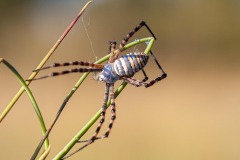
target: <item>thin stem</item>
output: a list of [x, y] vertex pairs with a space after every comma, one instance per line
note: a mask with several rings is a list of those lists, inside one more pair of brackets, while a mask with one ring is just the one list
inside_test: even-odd
[[[52, 48], [47, 54], [45, 57], [35, 70], [38, 70], [42, 68], [42, 67], [50, 57], [60, 44], [72, 28], [81, 16], [86, 9], [92, 2], [93, 1], [89, 1], [82, 9], [78, 14], [77, 16], [72, 22], [59, 39]], [[52, 128], [56, 122], [55, 120], [54, 122], [48, 130], [47, 132], [45, 131], [44, 137], [42, 139], [34, 152], [34, 153], [31, 158], [31, 160], [37, 159], [36, 158], [45, 140], [48, 136]], [[33, 79], [36, 75], [39, 72], [33, 72], [28, 79]], [[23, 92], [20, 88], [20, 90], [17, 95], [13, 98], [17, 97], [16, 101], [19, 97], [20, 97]], [[58, 116], [57, 114], [57, 120], [60, 115], [61, 111]], [[43, 157], [45, 158], [46, 157], [42, 155], [40, 158]], [[14, 104], [9, 108], [11, 109]], [[28, 84], [31, 82], [30, 80]], [[45, 149], [46, 150], [47, 150], [46, 146]]]
[[[98, 119], [100, 117], [102, 109], [100, 109], [80, 131], [73, 137], [71, 141], [69, 141], [69, 143], [60, 151], [58, 155], [57, 155], [52, 159], [57, 160], [63, 158], [70, 150], [78, 141], [91, 127]], [[117, 98], [120, 93], [121, 93], [126, 86], [128, 84], [125, 82], [123, 82], [115, 92], [114, 97]], [[110, 105], [110, 99], [107, 104], [107, 109]]]
[[[31, 91], [28, 87], [23, 78], [22, 77], [12, 65], [5, 60], [1, 58], [0, 60], [0, 64], [2, 62], [4, 64], [11, 70], [18, 79], [20, 82], [22, 86], [27, 93], [30, 100], [31, 101], [37, 115], [42, 129], [42, 131], [43, 135], [46, 131], [46, 128], [43, 117], [42, 116], [36, 101]], [[46, 149], [44, 153], [43, 154], [47, 155], [49, 152], [49, 141], [50, 140], [46, 139], [45, 144], [45, 149]]]
[[[92, 1], [89, 1], [82, 9], [78, 14], [76, 18], [73, 20], [69, 26], [61, 36], [50, 50], [37, 67], [36, 69], [40, 69], [44, 65], [54, 52], [66, 36], [68, 33], [72, 28], [77, 21], [86, 9], [88, 6]], [[24, 89], [25, 88], [21, 87], [17, 94], [15, 96], [10, 102], [6, 108], [3, 112], [0, 117], [0, 123], [12, 108], [13, 106], [17, 101], [20, 97], [24, 91]], [[34, 79], [38, 72], [32, 72], [28, 79]], [[31, 82], [32, 81], [27, 81], [26, 83], [28, 86]]]

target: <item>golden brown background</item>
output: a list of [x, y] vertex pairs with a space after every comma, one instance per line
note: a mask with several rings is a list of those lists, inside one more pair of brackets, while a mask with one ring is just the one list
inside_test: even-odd
[[[76, 155], [71, 159], [95, 159], [102, 160], [107, 159], [144, 160], [148, 159], [155, 160], [236, 160], [240, 159], [240, 98], [239, 94], [240, 86], [240, 1], [234, 0], [177, 0], [173, 1], [165, 0], [140, 0], [136, 1], [124, 0], [95, 0], [84, 14], [84, 21], [93, 44], [94, 52], [99, 58], [105, 55], [108, 49], [108, 41], [113, 39], [119, 41], [134, 27], [142, 20], [146, 21], [153, 31], [158, 39], [152, 49], [168, 74], [168, 78], [148, 89], [128, 86], [116, 101], [117, 105], [117, 119], [109, 139], [97, 142]], [[24, 78], [27, 78], [87, 1], [67, 0], [32, 1], [0, 0], [0, 56], [6, 59], [17, 68]], [[37, 118], [28, 98], [25, 93], [0, 125], [0, 159], [29, 159], [41, 138], [41, 132]], [[50, 137], [52, 148], [49, 159], [56, 155], [101, 106], [103, 99], [104, 85], [95, 81], [89, 76], [72, 98], [61, 116]], [[81, 73], [33, 82], [30, 86], [45, 119], [47, 126], [51, 123], [60, 105], [78, 79]], [[81, 18], [77, 24], [51, 58], [48, 63], [76, 60], [95, 61]], [[2, 63], [0, 69], [0, 108], [1, 112], [17, 92], [21, 85], [16, 78]], [[150, 78], [155, 78], [159, 73], [154, 63], [150, 62], [147, 69]], [[144, 28], [132, 39], [146, 37], [150, 34]], [[95, 129], [95, 125], [94, 127], [84, 139], [90, 138]], [[41, 72], [38, 76], [48, 74], [51, 70]], [[132, 51], [138, 47], [127, 50]]]

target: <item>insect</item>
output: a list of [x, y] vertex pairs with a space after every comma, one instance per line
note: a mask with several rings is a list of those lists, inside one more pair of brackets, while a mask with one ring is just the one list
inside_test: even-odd
[[[63, 63], [55, 63], [52, 65], [45, 67], [39, 70], [47, 69], [55, 67], [75, 65], [85, 66], [87, 68], [78, 68], [67, 70], [60, 72], [54, 72], [48, 75], [38, 78], [33, 80], [40, 79], [73, 73], [84, 72], [101, 72], [97, 76], [97, 80], [101, 82], [105, 83], [104, 102], [103, 100], [101, 115], [100, 120], [94, 134], [89, 140], [85, 141], [79, 141], [88, 143], [83, 147], [85, 147], [93, 143], [95, 140], [109, 137], [110, 132], [113, 126], [114, 122], [116, 118], [116, 107], [114, 93], [114, 83], [119, 80], [126, 82], [136, 87], [143, 86], [147, 88], [153, 85], [157, 82], [167, 77], [167, 75], [162, 68], [154, 55], [150, 49], [150, 53], [156, 63], [162, 74], [158, 77], [152, 80], [147, 83], [148, 78], [144, 69], [147, 64], [149, 57], [147, 53], [136, 51], [119, 57], [124, 48], [128, 41], [137, 31], [143, 27], [146, 27], [149, 32], [150, 32], [152, 36], [156, 41], [156, 37], [148, 26], [144, 21], [141, 21], [135, 28], [125, 36], [117, 49], [116, 46], [116, 41], [110, 41], [109, 52], [110, 56], [107, 64], [104, 65], [80, 61], [69, 62]], [[109, 123], [108, 127], [106, 131], [102, 136], [98, 136], [98, 135], [105, 120], [105, 116], [107, 107], [107, 102], [110, 98], [111, 115], [111, 119]], [[141, 80], [134, 79], [133, 77], [135, 73], [139, 72], [141, 70], [145, 78]]]

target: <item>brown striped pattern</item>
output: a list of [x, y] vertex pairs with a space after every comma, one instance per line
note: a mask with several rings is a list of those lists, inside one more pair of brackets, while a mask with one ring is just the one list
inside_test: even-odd
[[148, 83], [144, 82], [143, 80], [141, 81], [134, 79], [136, 78], [130, 77], [123, 77], [122, 79], [126, 82], [132, 85], [137, 87], [141, 86], [145, 86], [146, 88], [150, 87], [156, 83], [157, 82], [158, 82], [167, 77], [167, 75], [168, 74], [164, 73], [159, 77], [158, 77], [153, 80], [152, 80]]
[[73, 73], [77, 73], [92, 72], [99, 72], [103, 69], [88, 68], [78, 68], [74, 69], [71, 69], [59, 72], [53, 72], [49, 74], [38, 78], [34, 78], [33, 80], [38, 80], [50, 77], [52, 77], [68, 74]]
[[123, 48], [131, 37], [142, 27], [146, 24], [145, 23], [144, 21], [141, 21], [133, 30], [126, 35], [126, 37], [124, 37], [120, 45], [118, 50], [117, 51], [116, 55], [115, 55], [114, 59], [117, 59], [120, 53], [122, 52]]
[[97, 72], [102, 71], [102, 70], [104, 67], [104, 65], [100, 64], [96, 64], [88, 62], [78, 61], [71, 61], [73, 62], [56, 63], [53, 64], [42, 68], [40, 69], [33, 70], [34, 72], [38, 72], [38, 71], [52, 68], [68, 66], [78, 65], [83, 66], [87, 66], [92, 68], [79, 68], [71, 69], [59, 72], [53, 72], [47, 75], [37, 78], [31, 79], [34, 80], [38, 80], [50, 77], [58, 76], [67, 74], [72, 73], [76, 73], [93, 72]]
[[108, 128], [106, 132], [102, 137], [102, 138], [106, 138], [108, 137], [113, 126], [113, 124], [116, 118], [116, 107], [115, 103], [114, 90], [114, 85], [111, 85], [109, 91], [110, 89], [110, 93], [111, 105], [110, 103], [111, 108], [111, 112], [112, 114], [110, 122]]
[[114, 61], [114, 55], [113, 57], [114, 53], [114, 52], [116, 48], [116, 43], [117, 45], [116, 41], [112, 40], [113, 41], [110, 41], [109, 51], [110, 55], [108, 63], [113, 63]]
[[77, 61], [74, 61], [70, 62], [58, 63], [54, 63], [51, 65], [47, 66], [40, 69], [34, 70], [35, 72], [38, 71], [46, 69], [60, 67], [69, 66], [78, 65], [83, 66], [87, 66], [95, 68], [101, 69], [105, 66], [104, 65], [91, 63], [92, 62]]
[[65, 66], [78, 65], [83, 66], [87, 66], [101, 69], [102, 67], [103, 69], [103, 65], [99, 64], [89, 63], [91, 62], [77, 61], [72, 61], [74, 62], [69, 62], [59, 63], [55, 63], [50, 67], [56, 67]]
[[93, 143], [97, 138], [97, 136], [101, 128], [103, 123], [104, 123], [105, 119], [105, 115], [106, 111], [108, 98], [109, 94], [109, 90], [110, 84], [106, 83], [104, 98], [102, 109], [100, 121], [95, 132], [90, 141], [93, 141], [90, 143]]
[[150, 87], [151, 86], [157, 82], [158, 82], [167, 77], [167, 75], [168, 74], [164, 73], [159, 77], [157, 77], [157, 78], [153, 80], [148, 83], [143, 83], [146, 88]]
[[114, 65], [114, 70], [118, 76], [119, 75], [120, 77], [124, 76], [127, 77], [131, 77], [137, 72], [141, 70], [145, 67], [147, 63], [149, 58], [146, 54], [138, 52], [133, 52], [135, 53], [132, 53], [124, 55], [120, 58], [116, 60], [115, 61], [113, 67]]

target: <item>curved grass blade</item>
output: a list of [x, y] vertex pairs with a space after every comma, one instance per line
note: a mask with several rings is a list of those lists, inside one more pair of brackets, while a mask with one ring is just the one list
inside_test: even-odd
[[[46, 127], [42, 116], [36, 101], [31, 91], [28, 87], [24, 80], [14, 67], [12, 65], [2, 58], [0, 58], [0, 63], [2, 62], [4, 64], [11, 70], [13, 74], [17, 77], [25, 91], [26, 91], [30, 100], [31, 101], [37, 115], [42, 129], [42, 131], [43, 135], [46, 131]], [[47, 155], [49, 152], [49, 141], [50, 140], [46, 139], [45, 144], [45, 152], [43, 154]]]

